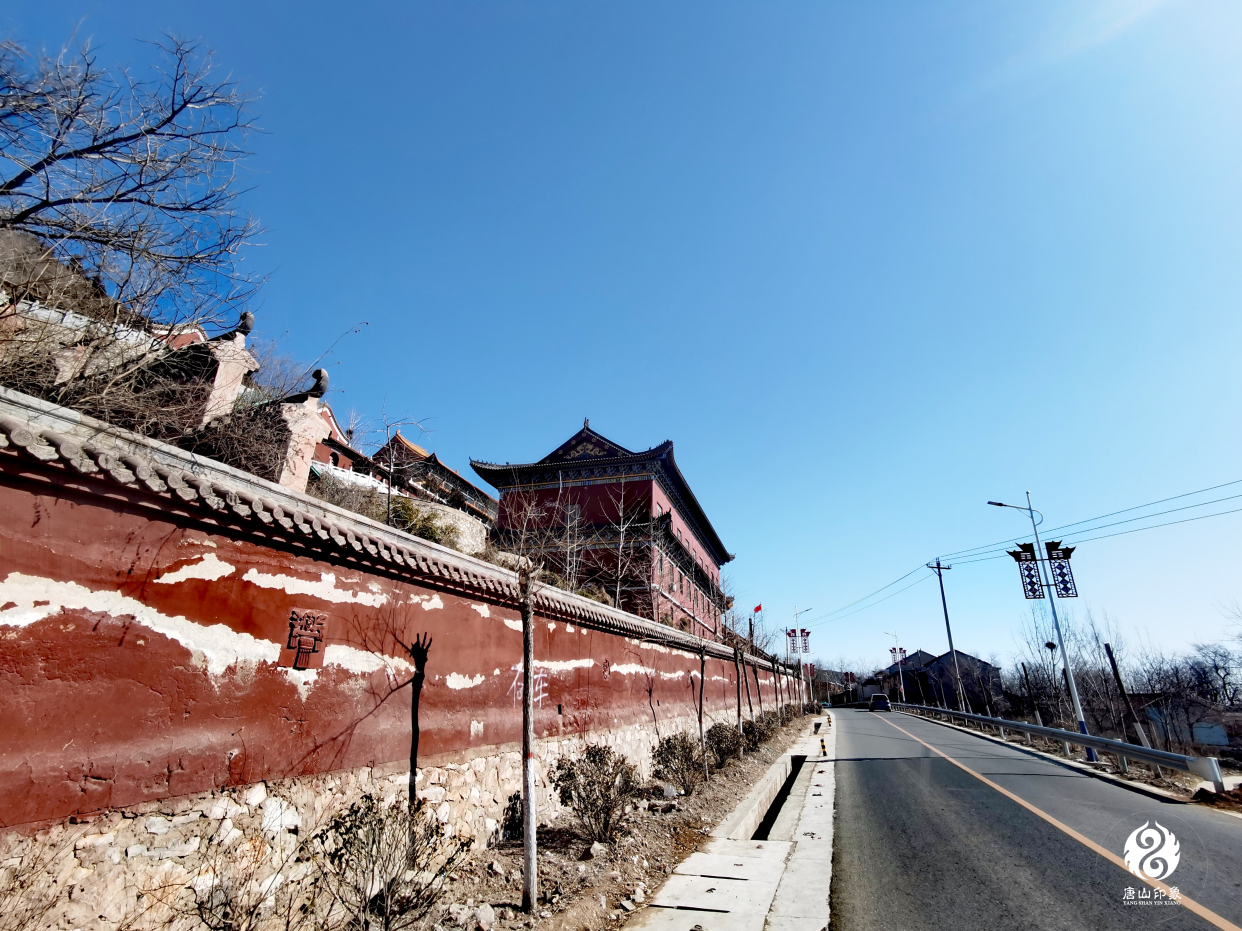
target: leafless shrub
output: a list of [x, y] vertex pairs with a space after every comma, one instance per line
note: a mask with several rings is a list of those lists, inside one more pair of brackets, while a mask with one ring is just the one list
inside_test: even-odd
[[447, 874], [455, 868], [467, 851], [465, 846], [450, 837], [421, 799], [408, 806], [398, 802], [390, 806], [367, 794], [337, 816], [311, 838], [323, 897], [316, 919], [319, 928], [342, 928], [390, 931], [418, 927], [439, 898]]
[[668, 781], [689, 796], [704, 778], [704, 763], [699, 747], [699, 741], [688, 732], [681, 732], [661, 739], [652, 755], [653, 772], [656, 777]]
[[208, 841], [188, 883], [177, 887], [175, 896], [168, 897], [174, 926], [212, 931], [299, 931], [318, 927], [319, 891], [308, 845], [287, 834], [277, 836], [271, 845], [258, 836], [243, 840], [232, 837], [231, 824], [226, 821]]
[[552, 783], [557, 790], [561, 803], [571, 809], [587, 837], [592, 840], [611, 841], [615, 835], [625, 806], [638, 790], [637, 773], [635, 767], [608, 746], [591, 746], [579, 757], [561, 757], [552, 775]]
[[13, 834], [0, 852], [0, 931], [18, 931], [41, 926], [43, 920], [59, 903], [65, 891], [56, 881], [57, 861], [72, 854], [72, 845], [48, 843], [44, 837], [19, 838]]
[[707, 729], [706, 736], [706, 746], [714, 760], [715, 768], [719, 769], [724, 767], [730, 759], [740, 753], [742, 745], [742, 736], [735, 726], [718, 723]]

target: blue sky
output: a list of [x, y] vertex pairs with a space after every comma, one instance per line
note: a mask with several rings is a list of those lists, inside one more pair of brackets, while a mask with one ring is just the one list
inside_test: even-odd
[[[808, 605], [813, 619], [881, 587], [933, 557], [1022, 533], [1024, 516], [984, 505], [1032, 493], [1051, 527], [1242, 478], [1241, 334], [1242, 7], [1233, 2], [549, 3], [18, 3], [0, 9], [0, 29], [29, 45], [59, 46], [75, 26], [112, 63], [139, 61], [160, 29], [205, 40], [222, 68], [262, 95], [249, 204], [268, 230], [247, 263], [272, 277], [256, 310], [261, 330], [310, 362], [354, 322], [368, 322], [330, 355], [334, 408], [419, 417], [431, 432], [424, 441], [469, 475], [468, 458], [524, 462], [546, 454], [590, 416], [593, 428], [634, 449], [674, 439], [679, 463], [736, 559], [729, 570], [743, 603], [763, 603], [773, 625]], [[1173, 649], [1238, 633], [1221, 608], [1242, 595], [1242, 513], [1083, 543], [1074, 558], [1083, 609], [1110, 615], [1130, 637]], [[927, 580], [865, 611], [815, 622], [814, 653], [885, 660], [892, 630], [912, 649], [945, 650], [938, 592]], [[958, 648], [1007, 655], [1026, 605], [1008, 558], [960, 565], [946, 576]], [[1148, 521], [1152, 523], [1239, 506], [1242, 499]]]

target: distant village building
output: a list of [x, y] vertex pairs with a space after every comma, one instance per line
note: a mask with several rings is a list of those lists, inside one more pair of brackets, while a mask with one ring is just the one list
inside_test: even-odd
[[474, 471], [501, 493], [495, 536], [502, 547], [513, 545], [519, 533], [536, 542], [567, 586], [639, 615], [704, 636], [720, 636], [722, 614], [730, 605], [721, 587], [720, 568], [734, 558], [726, 549], [674, 460], [672, 441], [635, 453], [593, 431], [586, 420], [582, 429], [537, 463], [499, 464], [471, 460]]
[[[958, 692], [953, 657], [949, 652], [936, 656], [921, 650], [916, 650], [901, 664], [893, 664], [876, 672], [874, 691], [885, 693], [896, 700], [903, 681], [907, 701], [911, 703], [956, 708]], [[994, 704], [1002, 693], [1001, 673], [996, 666], [959, 650], [956, 654], [967, 706], [979, 714], [990, 714], [994, 709]]]

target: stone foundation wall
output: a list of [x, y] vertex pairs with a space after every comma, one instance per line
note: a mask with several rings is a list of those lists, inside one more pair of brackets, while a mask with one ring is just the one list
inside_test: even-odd
[[[175, 928], [177, 915], [191, 901], [187, 889], [213, 880], [225, 867], [243, 871], [248, 881], [273, 892], [282, 884], [299, 882], [311, 867], [293, 859], [298, 843], [366, 793], [390, 803], [406, 800], [409, 771], [369, 767], [166, 799], [73, 819], [28, 836], [15, 832], [0, 838], [0, 891], [19, 879], [32, 884], [26, 904], [45, 898], [48, 907], [26, 917], [28, 926], [66, 931], [74, 929]], [[420, 768], [416, 775], [417, 792], [453, 834], [478, 849], [498, 841], [508, 798], [520, 789], [521, 752], [499, 748], [463, 762]], [[588, 744], [602, 743], [625, 755], [649, 779], [657, 728], [648, 722], [581, 737], [538, 741], [537, 771], [538, 801], [541, 823], [561, 823], [572, 817], [560, 804], [547, 778], [560, 756], [577, 754]], [[697, 718], [683, 717], [659, 722], [662, 737], [683, 729], [697, 734]], [[0, 912], [17, 916], [23, 904], [0, 893]]]
[[485, 549], [488, 536], [487, 526], [482, 522], [455, 508], [424, 499], [413, 499], [414, 506], [419, 510], [433, 513], [440, 522], [456, 529], [458, 533], [458, 549], [468, 555], [476, 555]]

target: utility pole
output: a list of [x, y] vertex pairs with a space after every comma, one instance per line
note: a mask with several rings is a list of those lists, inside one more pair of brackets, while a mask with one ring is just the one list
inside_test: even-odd
[[[1042, 546], [1038, 533], [1038, 526], [1029, 491], [1026, 492], [1028, 504], [1026, 508], [1018, 507], [997, 502], [987, 502], [994, 506], [1007, 507], [1026, 511], [1031, 521], [1035, 540], [1035, 556], [1041, 584], [1047, 592], [1056, 635], [1063, 661], [1064, 671], [1079, 732], [1084, 735], [1089, 735], [1074, 678], [1070, 669], [1068, 654], [1065, 647], [1056, 607], [1056, 596], [1054, 587], [1045, 570], [1044, 560], [1041, 556]], [[1086, 753], [1088, 761], [1097, 762], [1097, 756], [1093, 748], [1087, 746]]]
[[1024, 678], [1026, 686], [1027, 696], [1031, 701], [1037, 725], [1043, 726], [1042, 720], [1031, 686], [1027, 669], [1025, 663], [1021, 663]]
[[928, 564], [937, 574], [939, 581], [942, 604], [948, 638], [948, 642], [953, 662], [959, 711], [965, 713], [966, 709], [964, 705], [964, 690], [958, 660], [953, 642], [945, 592], [942, 572], [951, 569], [951, 566], [942, 565], [939, 556], [934, 565]]
[[1142, 747], [1150, 748], [1150, 744], [1133, 706], [1120, 675], [1118, 665], [1116, 661], [1110, 644], [1104, 643], [1105, 649], [1121, 696], [1133, 722], [1134, 727]]
[[523, 801], [523, 912], [534, 915], [538, 902], [537, 854], [537, 816], [533, 695], [534, 689], [533, 667], [534, 663], [534, 594], [531, 590], [534, 581], [529, 560], [525, 560], [525, 583], [521, 588], [522, 595], [520, 604], [523, 634], [523, 729], [522, 733], [523, 759], [522, 797]]

